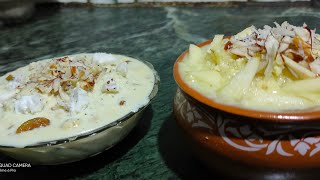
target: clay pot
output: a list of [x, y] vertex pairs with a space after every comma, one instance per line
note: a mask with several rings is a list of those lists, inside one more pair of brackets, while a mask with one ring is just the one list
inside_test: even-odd
[[[250, 110], [218, 103], [213, 100], [206, 97], [190, 87], [181, 79], [179, 72], [179, 63], [189, 51], [185, 51], [176, 61], [174, 67], [174, 77], [179, 87], [174, 99], [174, 114], [179, 125], [184, 131], [196, 156], [203, 160], [208, 166], [217, 170], [229, 176], [234, 176], [249, 179], [275, 179], [306, 178], [310, 179], [315, 178], [320, 178], [320, 176], [317, 172], [320, 167], [320, 113], [317, 111], [287, 112], [280, 113]], [[210, 44], [211, 40], [197, 45], [200, 47]]]

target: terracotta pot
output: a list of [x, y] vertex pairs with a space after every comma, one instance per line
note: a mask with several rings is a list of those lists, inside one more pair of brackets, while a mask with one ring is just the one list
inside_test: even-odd
[[[230, 175], [240, 176], [244, 178], [253, 178], [266, 179], [274, 176], [287, 178], [292, 177], [314, 178], [315, 173], [320, 166], [320, 112], [307, 111], [299, 112], [267, 112], [244, 109], [215, 102], [214, 100], [206, 97], [190, 87], [181, 79], [179, 72], [179, 63], [189, 51], [185, 51], [177, 60], [174, 66], [174, 77], [179, 87], [174, 100], [174, 112], [179, 125], [184, 131], [196, 155], [203, 160], [211, 167], [219, 170]], [[207, 45], [212, 41], [208, 41], [197, 45], [200, 47]]]

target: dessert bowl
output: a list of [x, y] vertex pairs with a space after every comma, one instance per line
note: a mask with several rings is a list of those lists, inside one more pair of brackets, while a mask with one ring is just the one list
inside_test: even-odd
[[[2, 139], [2, 144], [0, 146], [0, 152], [23, 162], [28, 162], [34, 164], [41, 164], [48, 165], [69, 163], [81, 160], [98, 154], [110, 148], [126, 137], [139, 121], [145, 109], [151, 102], [158, 92], [159, 76], [150, 63], [134, 59], [126, 56], [101, 53], [86, 53], [39, 61], [40, 62], [47, 62], [69, 58], [73, 60], [83, 56], [87, 58], [97, 56], [97, 66], [102, 67], [101, 73], [94, 79], [95, 85], [87, 92], [92, 100], [88, 100], [87, 106], [79, 106], [78, 102], [85, 102], [79, 98], [75, 103], [71, 99], [67, 110], [62, 107], [58, 107], [59, 114], [63, 114], [60, 118], [68, 119], [60, 122], [60, 119], [54, 119], [49, 113], [47, 116], [50, 121], [50, 125], [40, 125], [39, 127], [23, 128], [19, 127], [15, 133], [9, 133], [7, 139], [16, 138], [18, 141], [14, 143]], [[139, 82], [140, 85], [136, 83], [134, 89], [140, 90], [138, 86], [142, 86], [147, 89], [142, 101], [131, 101], [129, 97], [126, 98], [124, 93], [120, 91], [134, 93], [129, 91], [130, 87], [124, 87], [124, 84], [131, 84], [133, 75], [128, 72], [135, 72], [134, 67], [148, 71], [148, 83]], [[14, 109], [20, 112], [12, 112], [19, 117], [36, 117], [42, 115], [44, 118], [44, 111], [52, 113], [57, 110], [57, 105], [52, 106], [50, 109], [43, 107], [42, 111], [32, 113], [31, 107], [25, 107], [21, 113], [16, 103]], [[114, 106], [99, 104], [100, 108], [95, 106], [96, 102], [90, 103], [97, 98], [103, 100], [110, 100], [115, 99], [116, 104]], [[78, 117], [84, 113], [84, 118], [77, 118], [77, 121], [68, 121], [69, 117]], [[99, 83], [99, 78], [107, 80], [105, 84]], [[44, 93], [40, 93], [43, 101], [47, 97]], [[33, 140], [28, 141], [28, 136], [33, 137], [37, 140]], [[110, 81], [118, 81], [118, 87]], [[108, 108], [117, 113], [111, 115]], [[89, 110], [92, 111], [92, 119], [89, 118]], [[50, 95], [47, 96], [54, 98], [61, 95]], [[55, 132], [62, 135], [49, 134], [48, 132]], [[19, 97], [14, 97], [15, 102], [19, 102]], [[89, 94], [91, 93], [98, 93], [97, 97]], [[9, 73], [4, 77], [9, 77], [13, 73]], [[132, 77], [127, 77], [124, 73], [128, 73]], [[85, 67], [79, 64], [75, 67]], [[128, 67], [123, 67], [124, 64], [128, 64]], [[121, 78], [125, 79], [122, 84]], [[115, 62], [120, 59], [122, 62]], [[46, 103], [51, 106], [53, 103]], [[19, 135], [22, 140], [19, 141]], [[111, 84], [112, 87], [106, 86]], [[12, 76], [16, 77], [16, 73]], [[75, 111], [77, 107], [79, 111]]]
[[[218, 170], [226, 175], [248, 179], [262, 179], [275, 178], [279, 179], [296, 178], [312, 178], [319, 177], [316, 172], [320, 167], [320, 112], [317, 105], [311, 108], [282, 110], [278, 111], [268, 107], [276, 104], [266, 105], [266, 110], [259, 108], [239, 105], [235, 103], [225, 102], [212, 95], [208, 96], [204, 91], [198, 88], [201, 85], [195, 85], [196, 78], [188, 80], [183, 73], [187, 72], [183, 63], [190, 59], [190, 50], [194, 52], [194, 46], [181, 54], [176, 61], [173, 68], [173, 74], [178, 87], [174, 100], [174, 114], [179, 125], [184, 131], [196, 156], [202, 160], [211, 168]], [[210, 48], [216, 39], [212, 39], [197, 45], [203, 52], [209, 52]], [[235, 87], [230, 93], [237, 93]], [[200, 76], [210, 80], [210, 76]], [[254, 97], [258, 100], [259, 102], [259, 96]], [[230, 39], [230, 37], [224, 37], [224, 39]], [[241, 80], [237, 83], [241, 86]], [[224, 50], [228, 49], [226, 44]]]

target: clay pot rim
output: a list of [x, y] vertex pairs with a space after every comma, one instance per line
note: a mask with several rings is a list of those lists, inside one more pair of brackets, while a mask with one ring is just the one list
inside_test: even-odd
[[[273, 112], [256, 110], [248, 109], [230, 105], [219, 103], [203, 95], [191, 87], [185, 82], [182, 79], [179, 73], [179, 64], [187, 54], [189, 51], [188, 49], [182, 53], [176, 60], [173, 67], [173, 76], [176, 83], [182, 91], [198, 101], [212, 108], [221, 110], [222, 111], [241, 116], [272, 122], [297, 122], [302, 121], [300, 122], [313, 121], [320, 121], [320, 111], [311, 109], [309, 110], [286, 112]], [[210, 44], [213, 40], [207, 40], [207, 41], [197, 44], [198, 47], [202, 47]]]

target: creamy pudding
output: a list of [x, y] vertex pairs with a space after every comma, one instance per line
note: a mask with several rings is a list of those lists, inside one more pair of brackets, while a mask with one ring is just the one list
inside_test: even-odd
[[281, 24], [275, 23], [275, 27], [265, 26], [261, 29], [252, 26], [231, 37], [224, 37], [224, 35], [216, 35], [211, 44], [200, 48], [194, 45], [190, 45], [189, 52], [178, 65], [180, 74], [183, 80], [191, 87], [210, 99], [225, 104], [256, 110], [278, 112], [283, 112], [318, 108], [320, 104], [320, 78], [318, 77], [320, 73], [320, 40], [319, 35], [305, 24], [302, 26], [294, 26], [286, 22]]
[[126, 56], [101, 53], [89, 53], [66, 56], [34, 62], [26, 66], [6, 74], [0, 78], [0, 113], [1, 117], [0, 124], [0, 145], [7, 146], [23, 147], [43, 142], [54, 141], [65, 138], [73, 138], [80, 134], [86, 133], [109, 124], [123, 117], [131, 112], [135, 112], [150, 102], [149, 96], [153, 89], [155, 81], [155, 75], [154, 70], [144, 63], [140, 61]]

